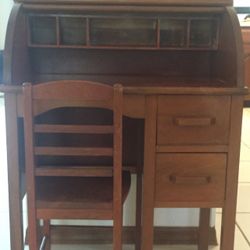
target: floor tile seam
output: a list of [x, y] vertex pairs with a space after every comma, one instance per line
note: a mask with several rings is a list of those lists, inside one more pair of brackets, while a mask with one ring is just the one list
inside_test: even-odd
[[244, 141], [244, 136], [241, 141], [242, 144], [248, 148], [249, 148], [248, 144]]
[[242, 228], [240, 226], [236, 220], [236, 223], [235, 224], [238, 229], [245, 240], [249, 247], [250, 247], [250, 239], [248, 239]]
[[246, 147], [247, 147], [248, 150], [250, 146], [249, 144], [249, 141], [246, 137], [248, 136], [243, 136], [241, 140], [241, 143]]
[[250, 158], [249, 160], [245, 160], [241, 159], [240, 162], [241, 163], [245, 163], [250, 162]]

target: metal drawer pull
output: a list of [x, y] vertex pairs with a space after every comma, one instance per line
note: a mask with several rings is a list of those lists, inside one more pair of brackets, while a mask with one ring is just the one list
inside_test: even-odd
[[175, 118], [174, 119], [174, 124], [178, 126], [182, 126], [186, 127], [191, 126], [210, 126], [214, 124], [215, 124], [216, 119], [211, 117], [197, 117], [199, 118], [193, 117], [177, 117]]
[[210, 176], [180, 176], [170, 175], [169, 178], [170, 182], [172, 182], [174, 184], [196, 184], [194, 185], [208, 184], [212, 182], [212, 177]]

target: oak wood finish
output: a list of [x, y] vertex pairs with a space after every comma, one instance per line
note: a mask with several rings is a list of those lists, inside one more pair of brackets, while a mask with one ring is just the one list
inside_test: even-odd
[[[93, 244], [112, 244], [112, 226], [81, 226], [59, 225], [51, 225], [51, 238], [52, 244]], [[199, 227], [154, 227], [154, 244], [157, 245], [177, 245], [181, 244], [182, 245], [189, 244], [193, 245], [197, 243], [198, 239], [199, 231]], [[137, 239], [135, 235], [136, 228], [133, 226], [123, 226], [123, 244], [134, 244]], [[216, 236], [216, 231], [214, 227], [208, 227], [209, 232], [208, 236], [209, 240], [209, 245], [217, 245], [218, 243]], [[27, 229], [26, 238], [26, 245], [28, 242], [27, 238], [28, 234], [28, 231]]]
[[232, 97], [231, 114], [235, 114], [231, 118], [231, 124], [229, 149], [228, 153], [228, 157], [226, 181], [225, 200], [223, 208], [222, 223], [221, 249], [222, 250], [234, 250], [234, 237], [235, 227], [231, 225], [235, 223], [236, 210], [237, 198], [237, 189], [239, 158], [240, 148], [240, 144], [241, 124], [235, 121], [240, 121], [242, 118], [242, 114], [243, 106], [242, 97]]
[[[122, 205], [128, 193], [130, 185], [130, 173], [122, 174], [122, 101], [123, 95], [121, 85], [116, 85], [113, 87], [92, 82], [80, 81], [59, 81], [40, 84], [33, 86], [29, 84], [24, 85], [24, 117], [27, 181], [28, 207], [29, 243], [29, 248], [36, 250], [40, 247], [42, 249], [46, 247], [49, 248], [46, 238], [48, 238], [49, 229], [48, 220], [55, 219], [112, 219], [114, 223], [113, 238], [113, 243], [114, 250], [122, 249]], [[72, 125], [67, 126], [59, 124], [54, 125], [46, 124], [39, 125], [36, 114], [37, 106], [40, 106], [39, 100], [50, 100], [59, 101], [58, 107], [66, 108], [69, 102], [76, 107], [81, 100], [84, 106], [86, 102], [96, 103], [95, 107], [103, 108], [103, 105], [98, 103], [107, 103], [109, 108], [113, 109], [113, 126], [84, 126], [79, 130], [80, 125], [76, 126]], [[71, 166], [64, 166], [65, 171], [62, 176], [55, 176], [57, 165], [46, 167], [46, 175], [40, 173], [44, 166], [39, 166], [40, 172], [39, 177], [36, 176], [39, 160], [35, 157], [39, 155], [66, 156], [113, 156], [112, 176], [108, 178], [106, 173], [100, 167], [96, 168], [93, 166], [92, 176], [88, 168], [80, 167], [74, 168], [74, 174], [72, 175]], [[48, 147], [38, 147], [36, 139], [37, 134], [46, 133], [53, 134], [55, 128], [59, 128], [60, 133], [72, 134], [70, 132], [81, 134], [113, 134], [113, 148], [61, 147], [57, 145]], [[45, 220], [45, 229], [46, 233], [42, 240], [40, 246], [39, 241], [37, 223], [38, 218]], [[84, 170], [88, 170], [85, 175]], [[77, 104], [74, 102], [78, 100]]]
[[224, 199], [226, 166], [226, 154], [197, 153], [163, 153], [161, 154], [157, 154], [156, 164], [155, 185], [155, 207], [167, 207], [168, 202], [171, 202], [174, 207], [174, 202], [189, 202], [189, 206], [191, 207], [193, 202], [199, 202], [201, 206], [203, 202], [213, 202], [223, 204]]
[[[198, 242], [199, 249], [207, 249], [207, 237], [210, 207], [223, 207], [223, 228], [221, 249], [228, 250], [232, 248], [236, 195], [236, 178], [238, 166], [239, 128], [241, 123], [242, 95], [248, 91], [244, 87], [242, 43], [238, 21], [234, 11], [230, 0], [208, 1], [202, 0], [178, 1], [166, 0], [156, 1], [148, 0], [114, 1], [116, 0], [84, 1], [20, 0], [20, 4], [16, 4], [12, 12], [8, 28], [5, 55], [4, 83], [9, 85], [0, 86], [6, 93], [8, 131], [8, 150], [14, 150], [8, 153], [9, 160], [11, 170], [9, 179], [15, 181], [10, 196], [13, 208], [21, 208], [21, 197], [16, 196], [22, 183], [18, 183], [22, 162], [16, 158], [22, 155], [23, 141], [22, 137], [23, 97], [20, 91], [20, 85], [27, 80], [35, 84], [51, 81], [68, 80], [73, 83], [77, 80], [98, 81], [111, 86], [118, 82], [124, 85], [123, 115], [128, 116], [123, 118], [123, 166], [138, 174], [137, 231], [137, 249], [152, 250], [153, 238], [153, 215], [156, 193], [165, 193], [164, 189], [155, 193], [155, 176], [158, 170], [156, 159], [160, 155], [192, 155], [195, 163], [201, 157], [209, 155], [219, 167], [206, 167], [207, 171], [215, 173], [224, 184], [219, 185], [221, 196], [216, 200], [191, 201], [187, 200], [180, 201], [177, 194], [174, 202], [164, 202], [159, 206], [179, 207], [200, 207], [200, 232]], [[90, 46], [90, 19], [86, 19], [86, 45], [61, 44], [60, 27], [60, 15], [77, 16], [106, 17], [114, 16], [124, 17], [128, 15], [147, 19], [154, 18], [158, 19], [156, 48], [152, 50], [143, 48], [138, 44], [132, 48], [115, 46], [94, 48]], [[192, 18], [215, 18], [218, 22], [216, 48], [165, 48], [160, 51], [161, 39], [159, 20], [163, 17], [184, 17], [192, 23]], [[29, 30], [26, 19], [29, 15], [55, 16], [56, 30], [56, 44], [29, 44]], [[82, 171], [71, 163], [72, 170], [62, 169], [62, 165], [58, 163], [59, 171], [51, 171], [50, 166], [45, 169], [37, 168], [36, 173], [41, 178], [47, 178], [50, 171], [53, 176], [64, 178], [67, 174], [76, 179], [77, 171], [81, 177], [85, 175], [91, 177], [100, 173], [109, 178], [110, 170], [98, 165], [94, 171], [90, 171], [89, 166]], [[187, 185], [187, 189], [192, 188], [186, 182], [196, 182], [196, 185], [211, 185], [209, 176], [181, 176], [172, 176], [173, 185]], [[20, 215], [12, 213], [12, 228], [19, 227], [12, 238], [13, 250], [22, 250]], [[39, 104], [34, 111], [36, 115], [48, 111], [49, 107], [57, 108], [64, 102], [38, 100]], [[170, 143], [169, 135], [166, 131], [166, 121], [161, 121], [161, 115], [174, 116], [173, 123], [181, 132], [174, 132]], [[39, 125], [37, 131], [63, 129], [59, 127], [44, 127]], [[63, 112], [64, 120], [79, 120]], [[104, 104], [100, 101], [99, 105], [109, 109], [113, 103]], [[80, 129], [66, 125], [64, 129], [69, 131]], [[83, 107], [89, 107], [94, 104], [87, 100]], [[197, 136], [196, 131], [203, 130], [205, 135]], [[63, 208], [58, 213], [62, 216], [67, 216]], [[227, 159], [226, 163], [215, 159], [222, 157]], [[120, 233], [118, 229], [117, 246], [119, 246]], [[96, 211], [91, 209], [87, 211], [92, 216]], [[52, 210], [46, 210], [47, 215], [52, 214]], [[189, 40], [191, 34], [187, 34], [188, 42], [196, 40]], [[141, 190], [143, 195], [142, 204], [140, 200]], [[180, 104], [186, 112], [182, 114]], [[72, 106], [81, 102], [77, 99]], [[225, 200], [221, 198], [224, 190]], [[185, 167], [181, 167], [182, 172], [186, 171]], [[109, 216], [106, 210], [103, 215]], [[51, 116], [55, 120], [61, 118]], [[143, 161], [144, 169], [140, 169]], [[76, 218], [80, 214], [75, 212]], [[12, 99], [7, 102], [10, 95]], [[137, 134], [137, 129], [142, 132]], [[173, 164], [178, 163], [178, 158]]]
[[[157, 131], [157, 145], [188, 145], [217, 144], [226, 145], [228, 141], [229, 124], [230, 97], [226, 96], [222, 97], [217, 97], [211, 96], [207, 97], [201, 96], [174, 96], [168, 97], [160, 96], [158, 99], [158, 108]], [[164, 107], [171, 107], [171, 109], [167, 109]]]
[[200, 212], [199, 231], [198, 246], [198, 250], [208, 249], [207, 248], [207, 247], [209, 244], [209, 238], [210, 220], [210, 216], [211, 210], [208, 208], [202, 208], [204, 209], [200, 209]]
[[232, 5], [232, 1], [230, 0], [218, 0], [220, 1], [210, 0], [209, 2], [206, 0], [190, 0], [186, 1], [182, 0], [160, 0], [155, 3], [155, 1], [151, 0], [126, 0], [120, 1], [112, 0], [106, 1], [108, 0], [94, 0], [96, 1], [88, 0], [37, 0], [17, 0], [17, 2], [30, 3], [51, 4], [71, 4], [100, 5], [100, 4], [107, 5], [151, 5], [155, 6], [160, 5], [204, 5], [213, 5], [211, 6], [220, 5]]
[[141, 245], [143, 250], [152, 250], [153, 242], [153, 229], [154, 207], [154, 197], [155, 193], [154, 189], [155, 185], [155, 154], [154, 147], [156, 144], [156, 126], [157, 104], [157, 100], [156, 96], [148, 96], [146, 99], [146, 103], [145, 126], [145, 133], [144, 156], [144, 168], [143, 187], [142, 200], [143, 198], [142, 209], [143, 212], [142, 217], [142, 238], [141, 236], [142, 241]]
[[[242, 34], [243, 43], [244, 49], [244, 57], [245, 75], [245, 85], [249, 87], [250, 87], [250, 27], [243, 27], [241, 28]], [[250, 99], [250, 95], [248, 94], [245, 98], [246, 101], [249, 101]]]

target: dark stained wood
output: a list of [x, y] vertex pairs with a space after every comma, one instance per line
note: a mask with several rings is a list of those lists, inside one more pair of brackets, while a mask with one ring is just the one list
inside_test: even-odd
[[[128, 193], [130, 186], [130, 172], [122, 172], [122, 108], [123, 90], [122, 86], [117, 84], [113, 87], [93, 82], [81, 81], [59, 81], [35, 85], [27, 84], [24, 85], [24, 115], [26, 166], [28, 172], [27, 179], [27, 185], [29, 217], [28, 223], [29, 227], [29, 248], [32, 250], [37, 250], [39, 245], [38, 239], [37, 224], [38, 219], [44, 219], [47, 224], [50, 219], [112, 219], [114, 223], [113, 238], [114, 246], [114, 250], [118, 250], [122, 248], [122, 207]], [[99, 126], [95, 125], [80, 126], [72, 124], [68, 125], [57, 123], [54, 125], [44, 123], [40, 124], [36, 112], [41, 100], [47, 100], [52, 100], [59, 103], [56, 107], [63, 107], [72, 106], [77, 108], [80, 102], [86, 102], [97, 103], [93, 106], [103, 108], [102, 102], [111, 103], [110, 107], [113, 111], [113, 125], [108, 126], [104, 125]], [[63, 145], [63, 140], [53, 146], [49, 145], [40, 146], [36, 136], [39, 134], [49, 134], [50, 138], [54, 134], [56, 129], [60, 130], [55, 132], [61, 135], [74, 134], [94, 134], [100, 136], [104, 134], [112, 134], [113, 138], [113, 143], [112, 147], [90, 147], [84, 145], [84, 147], [66, 146]], [[40, 161], [36, 158], [41, 155], [56, 156], [90, 156], [94, 157], [105, 156], [113, 156], [113, 165], [109, 167], [94, 166], [90, 167], [66, 165], [62, 167], [53, 164], [53, 159], [50, 166], [38, 165]], [[54, 109], [54, 103], [46, 108]], [[45, 247], [45, 241], [42, 241], [43, 246], [41, 248]], [[45, 235], [45, 240], [49, 235]], [[47, 229], [47, 234], [49, 230], [46, 224]]]
[[228, 152], [228, 146], [226, 145], [213, 145], [211, 146], [207, 145], [203, 145], [199, 144], [197, 145], [191, 145], [193, 146], [185, 145], [162, 145], [157, 145], [156, 147], [156, 151], [159, 153], [172, 152], [193, 153], [191, 152], [202, 153], [224, 152], [224, 153]]
[[35, 155], [43, 155], [62, 156], [107, 156], [112, 156], [113, 154], [113, 149], [111, 148], [84, 148], [74, 147], [76, 148], [70, 147], [35, 147]]
[[113, 120], [114, 128], [113, 146], [114, 150], [114, 167], [113, 172], [114, 176], [113, 181], [113, 250], [119, 249], [117, 250], [122, 250], [122, 235], [123, 213], [123, 197], [122, 197], [124, 190], [123, 186], [125, 182], [122, 178], [122, 118], [123, 96], [123, 90], [121, 85], [115, 85], [114, 90], [113, 104], [114, 110]]
[[154, 148], [156, 144], [156, 128], [157, 104], [157, 100], [156, 96], [148, 96], [146, 99], [145, 129], [144, 154], [143, 186], [142, 197], [143, 200], [142, 205], [142, 212], [143, 210], [142, 219], [142, 235], [141, 240], [142, 238], [141, 246], [143, 250], [152, 250], [153, 240], [154, 203], [155, 197], [155, 189], [154, 191], [155, 183], [155, 165], [156, 167], [155, 157], [156, 157]]
[[90, 0], [59, 0], [17, 0], [17, 2], [30, 3], [50, 4], [48, 3], [56, 4], [54, 3], [61, 4], [71, 4], [100, 5], [100, 4], [107, 5], [151, 5], [155, 6], [160, 5], [185, 5], [214, 5], [232, 5], [232, 1], [230, 0], [218, 0], [220, 1], [210, 0], [209, 2], [206, 0], [174, 0], [158, 0], [156, 4], [155, 1], [151, 0], [125, 0], [121, 1], [111, 0], [94, 0], [96, 1]]
[[209, 243], [209, 239], [210, 221], [210, 216], [211, 210], [208, 208], [201, 208], [200, 211], [199, 229], [198, 246], [198, 250], [208, 250]]
[[[242, 34], [243, 43], [244, 49], [244, 58], [245, 76], [245, 84], [249, 89], [250, 85], [250, 28], [248, 27], [243, 27], [241, 28]], [[246, 97], [245, 95], [245, 100], [249, 101], [250, 100], [250, 96], [249, 93]]]
[[230, 141], [229, 146], [228, 159], [226, 181], [225, 200], [224, 205], [222, 211], [223, 212], [222, 217], [222, 225], [221, 246], [221, 250], [234, 250], [234, 243], [235, 221], [236, 212], [237, 196], [237, 187], [239, 166], [240, 144], [241, 124], [239, 121], [243, 120], [242, 119], [243, 101], [243, 97], [237, 96], [232, 98], [231, 114], [232, 114], [230, 123], [231, 123]]
[[66, 167], [60, 166], [44, 166], [40, 167], [37, 167], [35, 171], [35, 175], [38, 176], [79, 176], [77, 177], [84, 176], [92, 177], [95, 176], [112, 176], [113, 172], [112, 167], [106, 166], [79, 166], [70, 166]]
[[[83, 226], [51, 225], [51, 239], [53, 244], [69, 244], [73, 245], [78, 244], [112, 244], [112, 226]], [[154, 244], [157, 245], [189, 245], [193, 245], [197, 243], [198, 237], [198, 227], [154, 227]], [[136, 228], [132, 226], [123, 226], [123, 244], [134, 244], [136, 240], [135, 234]], [[209, 245], [217, 246], [218, 244], [215, 227], [209, 227]], [[26, 236], [29, 234], [27, 229]], [[26, 238], [26, 245], [28, 242]]]
[[81, 125], [61, 125], [45, 124], [47, 125], [40, 124], [36, 124], [34, 128], [35, 133], [75, 133], [79, 134], [84, 133], [102, 134], [106, 134], [108, 133], [112, 134], [113, 132], [113, 126], [107, 125], [93, 125], [91, 126], [85, 125], [79, 126]]
[[35, 166], [34, 157], [34, 149], [33, 145], [34, 141], [33, 132], [33, 116], [32, 109], [33, 105], [32, 90], [32, 86], [27, 84], [27, 85], [24, 89], [24, 115], [25, 121], [24, 125], [25, 137], [25, 163], [27, 179], [27, 193], [28, 215], [28, 225], [30, 233], [29, 234], [29, 247], [31, 250], [35, 250], [39, 248], [39, 239], [37, 230], [37, 219], [36, 196], [36, 192], [35, 188], [36, 184], [35, 177], [35, 171], [34, 164]]
[[[205, 96], [170, 96], [168, 97], [160, 96], [158, 100], [157, 136], [157, 145], [194, 145], [211, 144], [215, 145], [217, 144], [225, 145], [228, 143], [230, 106], [230, 97], [226, 96], [217, 97], [213, 96], [203, 97]], [[171, 109], [166, 109], [166, 107], [171, 107]]]
[[23, 234], [22, 227], [23, 229], [22, 214], [22, 186], [25, 186], [22, 182], [21, 175], [22, 177], [21, 170], [19, 167], [18, 144], [19, 143], [18, 138], [17, 115], [17, 101], [16, 94], [12, 93], [6, 93], [5, 96], [5, 105], [6, 123], [9, 124], [6, 128], [7, 153], [8, 175], [8, 186], [10, 195], [9, 198], [10, 229], [11, 249], [16, 250], [23, 249]]
[[157, 206], [159, 201], [162, 205], [162, 202], [189, 202], [190, 206], [192, 206], [192, 202], [200, 202], [200, 206], [204, 202], [218, 202], [222, 203], [224, 200], [226, 166], [226, 154], [214, 154], [208, 153], [204, 154], [184, 153], [171, 153], [167, 154], [157, 154], [155, 181], [156, 182], [155, 189], [155, 205]]
[[48, 220], [43, 220], [43, 235], [45, 235], [44, 237], [46, 238], [45, 245], [45, 250], [51, 250], [51, 238], [50, 236], [51, 232], [51, 228], [50, 221]]
[[5, 51], [4, 56], [4, 61], [3, 80], [5, 84], [13, 85], [20, 84], [25, 81], [31, 81], [31, 71], [26, 40], [26, 25], [25, 16], [22, 11], [21, 4], [15, 3], [11, 12], [9, 20], [7, 29], [5, 46], [4, 51]]
[[[164, 207], [201, 207], [198, 247], [203, 250], [207, 248], [208, 236], [208, 215], [210, 207], [223, 207], [223, 221], [222, 250], [232, 250], [235, 207], [236, 180], [238, 165], [237, 158], [239, 154], [239, 128], [241, 123], [242, 95], [248, 93], [244, 86], [244, 76], [242, 46], [238, 21], [232, 6], [232, 0], [175, 0], [130, 0], [126, 1], [106, 0], [20, 0], [22, 6], [17, 3], [13, 10], [8, 27], [5, 55], [5, 86], [0, 87], [7, 95], [8, 105], [15, 105], [7, 108], [8, 150], [14, 150], [7, 156], [21, 159], [8, 159], [10, 165], [11, 205], [19, 210], [21, 204], [19, 195], [20, 183], [19, 165], [23, 165], [21, 160], [23, 144], [22, 133], [23, 105], [25, 101], [20, 92], [21, 83], [29, 81], [35, 84], [56, 81], [60, 81], [53, 91], [56, 97], [53, 101], [42, 100], [38, 94], [39, 102], [33, 110], [33, 115], [43, 116], [42, 122], [49, 118], [44, 114], [51, 108], [55, 109], [65, 106], [64, 95], [68, 94], [77, 99], [72, 101], [71, 108], [82, 102], [77, 85], [79, 80], [102, 82], [106, 84], [106, 89], [118, 82], [125, 86], [123, 104], [118, 109], [127, 117], [123, 117], [123, 143], [122, 162], [118, 160], [118, 170], [122, 165], [127, 169], [132, 169], [137, 175], [137, 236], [136, 248], [143, 250], [152, 250], [153, 238], [153, 211], [155, 206]], [[103, 45], [96, 47], [91, 44], [91, 18], [129, 17], [139, 17], [146, 20], [153, 19], [157, 21], [156, 34], [156, 48], [142, 47], [140, 42], [132, 47], [115, 43], [111, 46]], [[213, 196], [209, 194], [201, 201], [191, 200], [202, 196], [197, 190], [184, 200], [178, 200], [183, 196], [173, 188], [165, 199], [154, 204], [156, 194], [165, 194], [169, 189], [154, 190], [159, 167], [155, 162], [159, 155], [191, 155], [192, 159], [184, 160], [179, 173], [170, 176], [172, 186], [185, 186], [188, 191], [196, 186], [204, 186], [213, 193], [214, 184], [218, 185], [218, 192]], [[54, 124], [44, 128], [40, 121], [35, 138], [38, 147], [51, 147], [60, 142], [56, 136], [63, 134], [66, 138], [68, 133], [56, 133], [65, 131], [70, 132], [75, 139], [64, 141], [64, 152], [69, 147], [78, 147], [75, 152], [86, 146], [84, 137], [77, 132], [86, 133], [77, 126], [83, 121], [76, 114], [73, 116], [65, 111], [59, 116], [50, 115]], [[54, 170], [39, 157], [35, 157], [39, 164], [33, 173], [38, 175], [37, 179], [48, 178], [49, 174], [62, 178], [81, 176], [89, 176], [104, 175], [110, 177], [107, 161], [93, 169], [90, 163], [84, 170], [82, 160], [65, 168], [60, 161]], [[160, 31], [162, 18], [183, 18], [187, 21], [186, 38], [183, 47], [161, 47], [162, 43]], [[117, 194], [116, 205], [111, 210], [102, 211], [88, 208], [84, 213], [74, 208], [57, 210], [57, 217], [70, 218], [68, 212], [73, 212], [76, 219], [86, 216], [95, 217], [95, 212], [100, 212], [100, 217], [111, 218], [114, 213], [118, 217], [114, 238], [117, 248], [121, 247], [121, 184], [119, 180], [115, 192]], [[66, 15], [70, 18], [87, 16], [86, 34], [86, 44], [68, 44], [62, 40], [60, 15]], [[27, 16], [40, 15], [46, 18], [54, 15], [55, 25], [54, 33], [46, 34], [42, 39], [56, 36], [52, 44], [45, 44], [38, 40], [33, 40], [27, 22]], [[194, 19], [211, 19], [216, 20], [206, 33], [197, 33], [195, 39], [193, 29]], [[200, 160], [201, 156], [207, 159], [202, 161], [207, 175], [199, 175], [199, 167], [190, 166], [189, 176], [183, 176], [187, 171], [187, 166]], [[21, 250], [21, 228], [14, 231], [12, 250]], [[113, 98], [107, 98], [94, 107], [113, 109]], [[20, 227], [20, 213], [16, 215], [11, 212], [11, 228]], [[45, 214], [47, 220], [56, 212], [51, 208], [38, 210], [39, 215]], [[171, 125], [169, 130], [168, 123], [161, 116], [173, 116]], [[87, 100], [81, 107], [92, 107], [93, 101]], [[214, 183], [210, 173], [215, 174], [221, 183]], [[97, 88], [93, 95], [99, 99], [101, 91]], [[173, 158], [172, 166], [178, 165], [180, 159]], [[41, 34], [36, 32], [38, 39], [47, 28], [43, 26]], [[113, 174], [121, 181], [121, 173], [117, 172]], [[62, 127], [58, 127], [57, 121], [65, 121]], [[200, 47], [191, 47], [202, 43], [203, 38], [206, 42]], [[80, 122], [71, 127], [70, 121]], [[127, 40], [133, 39], [129, 30]], [[114, 152], [120, 159], [122, 152]], [[116, 149], [122, 148], [119, 140]], [[37, 227], [33, 222], [30, 229]], [[208, 168], [208, 162], [215, 165]], [[174, 194], [175, 200], [168, 200]], [[140, 132], [144, 133], [144, 123], [145, 127], [144, 139]], [[164, 98], [166, 102], [156, 101]], [[85, 97], [90, 97], [87, 90]], [[69, 163], [70, 157], [63, 164]], [[218, 100], [210, 103], [211, 99]], [[179, 129], [176, 133], [174, 126]], [[143, 195], [141, 204], [141, 191]]]

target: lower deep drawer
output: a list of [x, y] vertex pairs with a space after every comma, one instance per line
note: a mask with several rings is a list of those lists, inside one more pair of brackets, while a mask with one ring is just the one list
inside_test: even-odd
[[155, 204], [162, 204], [158, 207], [164, 206], [164, 202], [193, 202], [222, 203], [224, 199], [225, 182], [226, 172], [226, 154], [218, 153], [170, 153], [168, 154], [164, 153], [162, 154], [158, 154], [156, 158], [155, 199]]

